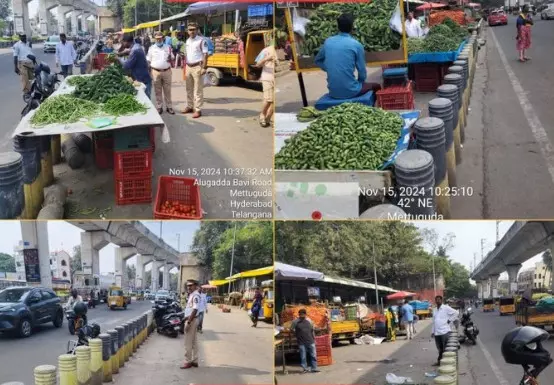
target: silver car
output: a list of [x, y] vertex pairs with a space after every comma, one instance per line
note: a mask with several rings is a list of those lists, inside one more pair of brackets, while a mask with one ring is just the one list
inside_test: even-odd
[[60, 40], [59, 36], [55, 35], [53, 35], [48, 37], [46, 41], [44, 43], [43, 49], [44, 53], [46, 53], [50, 52], [55, 53], [56, 51], [56, 47]]
[[549, 20], [554, 19], [554, 4], [549, 4], [546, 8], [541, 11], [541, 19], [544, 20]]

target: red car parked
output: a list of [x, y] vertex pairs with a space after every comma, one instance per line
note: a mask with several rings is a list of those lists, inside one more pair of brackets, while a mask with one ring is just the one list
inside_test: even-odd
[[504, 12], [500, 11], [494, 11], [488, 16], [488, 20], [489, 26], [503, 25], [507, 25], [508, 23], [508, 18], [506, 14]]

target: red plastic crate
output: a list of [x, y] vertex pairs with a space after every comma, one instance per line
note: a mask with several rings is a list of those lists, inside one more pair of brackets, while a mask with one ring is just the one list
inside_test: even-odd
[[95, 68], [98, 70], [102, 70], [103, 69], [108, 65], [107, 58], [108, 54], [104, 53], [100, 53], [95, 57], [96, 63], [94, 64], [96, 64]]
[[410, 81], [406, 87], [398, 86], [394, 86], [383, 89], [377, 92], [377, 105], [381, 108], [387, 110], [406, 110], [414, 108], [414, 99], [412, 87], [412, 83]]
[[[203, 218], [199, 186], [195, 185], [196, 179], [193, 178], [166, 176], [160, 176], [158, 182], [155, 205], [154, 206], [154, 219], [185, 219], [198, 220]], [[172, 202], [177, 202], [180, 204], [193, 206], [196, 211], [196, 216], [172, 215], [161, 212], [162, 205], [167, 201]]]
[[436, 92], [439, 86], [441, 85], [441, 81], [438, 79], [417, 79], [416, 77], [415, 85], [414, 89], [418, 92]]
[[117, 205], [123, 205], [143, 203], [152, 203], [152, 181], [151, 176], [145, 177], [123, 178], [115, 178], [115, 199]]
[[318, 355], [317, 360], [318, 367], [319, 366], [327, 366], [332, 365], [333, 361], [331, 356], [327, 356], [319, 357]]
[[440, 65], [435, 63], [436, 64], [414, 64], [414, 73], [416, 77], [425, 78], [432, 78], [439, 77], [440, 67]]
[[331, 344], [331, 342], [330, 335], [326, 334], [327, 335], [316, 336], [315, 339], [315, 343], [316, 347], [323, 346], [330, 346]]
[[155, 151], [155, 142], [156, 144], [155, 137], [155, 127], [151, 127], [150, 130], [150, 140], [152, 152], [153, 154]]
[[331, 346], [327, 347], [321, 346], [316, 346], [316, 353], [317, 357], [320, 357], [331, 356], [332, 352], [331, 351]]
[[147, 177], [152, 177], [152, 153], [151, 149], [146, 149], [144, 150], [120, 151], [114, 153], [114, 173], [117, 178], [140, 177], [138, 176]]
[[98, 169], [112, 169], [114, 165], [114, 157], [113, 142], [113, 138], [98, 138], [94, 137], [94, 153], [95, 163]]

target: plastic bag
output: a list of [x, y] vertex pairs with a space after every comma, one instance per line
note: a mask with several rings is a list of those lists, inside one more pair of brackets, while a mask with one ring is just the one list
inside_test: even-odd
[[395, 374], [391, 373], [387, 373], [386, 376], [386, 380], [387, 384], [395, 385], [400, 384], [408, 384], [413, 383], [412, 379], [408, 377], [404, 377], [396, 376]]
[[164, 124], [164, 126], [162, 130], [162, 134], [161, 138], [162, 142], [167, 144], [168, 143], [170, 142], [170, 136], [168, 128]]
[[207, 73], [203, 77], [203, 83], [204, 87], [210, 87], [212, 85]]
[[395, 10], [390, 20], [389, 24], [390, 28], [398, 33], [402, 34], [403, 30], [401, 13], [400, 6], [401, 5], [397, 5]]
[[309, 22], [309, 19], [302, 17], [299, 16], [296, 8], [293, 8], [293, 12], [292, 16], [293, 20], [293, 31], [299, 35], [303, 38], [305, 36], [306, 30], [306, 26]]

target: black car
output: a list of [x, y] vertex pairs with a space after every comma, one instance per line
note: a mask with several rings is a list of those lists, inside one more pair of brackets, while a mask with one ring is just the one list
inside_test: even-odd
[[63, 326], [64, 313], [60, 298], [51, 289], [38, 287], [10, 287], [0, 291], [0, 332], [15, 332], [21, 337], [29, 337], [32, 333], [33, 327], [49, 322], [53, 322], [54, 326], [58, 328]]

